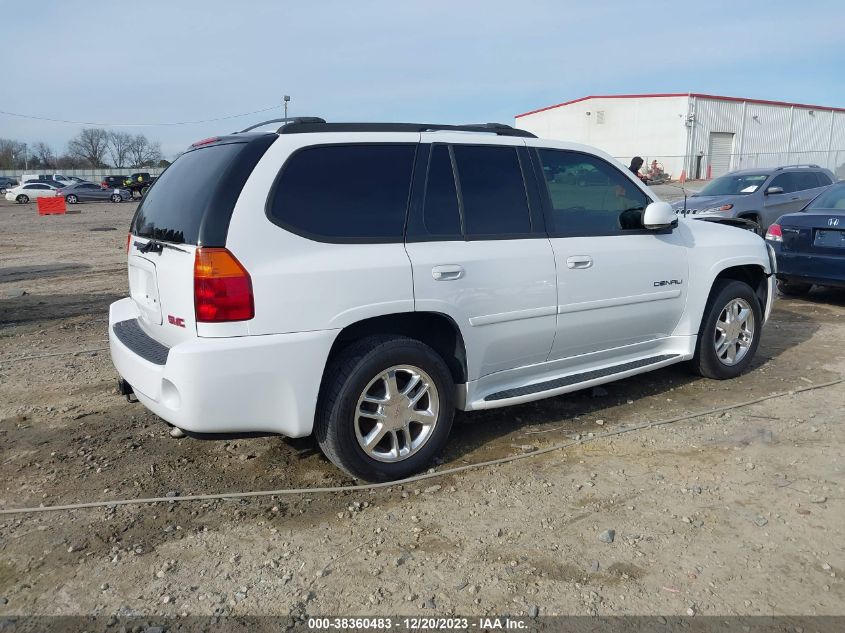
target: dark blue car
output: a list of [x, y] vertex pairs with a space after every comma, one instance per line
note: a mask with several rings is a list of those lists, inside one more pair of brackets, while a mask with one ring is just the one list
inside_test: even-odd
[[783, 294], [796, 295], [807, 293], [814, 284], [828, 286], [845, 287], [845, 181], [833, 185], [815, 199], [800, 212], [783, 215], [767, 231], [766, 240], [776, 251], [778, 288]]

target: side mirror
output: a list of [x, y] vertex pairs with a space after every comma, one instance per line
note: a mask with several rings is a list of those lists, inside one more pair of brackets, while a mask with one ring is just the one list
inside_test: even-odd
[[778, 186], [773, 186], [775, 187], [769, 187], [765, 192], [766, 195], [775, 194], [782, 194], [783, 192], [783, 188]]
[[649, 204], [646, 208], [643, 215], [643, 224], [646, 229], [654, 230], [667, 228], [677, 221], [677, 215], [670, 204], [662, 201], [657, 201]]

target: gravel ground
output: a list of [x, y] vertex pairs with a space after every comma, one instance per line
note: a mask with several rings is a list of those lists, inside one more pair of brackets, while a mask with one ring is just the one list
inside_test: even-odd
[[[21, 614], [358, 614], [845, 615], [843, 428], [844, 387], [840, 385], [786, 396], [726, 412], [608, 438], [598, 437], [608, 431], [835, 380], [845, 373], [845, 294], [818, 290], [803, 300], [781, 299], [767, 327], [752, 371], [733, 382], [707, 381], [670, 368], [587, 391], [507, 409], [459, 415], [440, 469], [543, 449], [578, 437], [592, 441], [505, 465], [374, 491], [148, 505], [0, 517], [0, 615]], [[158, 417], [118, 397], [106, 346], [107, 306], [126, 293], [125, 238], [134, 203], [77, 205], [78, 214], [38, 218], [33, 206], [0, 203], [0, 508], [138, 497], [352, 484], [321, 456], [311, 441], [270, 438], [230, 441], [173, 440]]]

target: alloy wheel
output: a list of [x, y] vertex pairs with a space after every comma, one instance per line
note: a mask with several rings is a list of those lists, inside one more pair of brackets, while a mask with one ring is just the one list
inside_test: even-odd
[[747, 354], [754, 340], [755, 332], [755, 323], [754, 314], [750, 304], [744, 298], [734, 298], [721, 311], [716, 322], [714, 337], [714, 345], [717, 358], [725, 365], [731, 366], [741, 361]]
[[380, 462], [397, 462], [405, 460], [419, 451], [431, 437], [438, 421], [440, 400], [434, 380], [424, 370], [411, 365], [397, 365], [387, 369], [370, 381], [359, 398], [355, 411], [354, 431], [360, 447], [366, 455]]

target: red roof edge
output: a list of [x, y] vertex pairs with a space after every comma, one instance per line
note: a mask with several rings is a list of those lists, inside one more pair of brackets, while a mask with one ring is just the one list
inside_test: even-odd
[[561, 107], [587, 100], [600, 98], [605, 99], [626, 99], [672, 97], [696, 97], [734, 102], [744, 102], [767, 105], [776, 105], [828, 111], [845, 112], [845, 108], [798, 103], [779, 101], [706, 94], [702, 93], [654, 93], [652, 94], [595, 95], [587, 96], [515, 115], [518, 118]]

